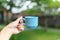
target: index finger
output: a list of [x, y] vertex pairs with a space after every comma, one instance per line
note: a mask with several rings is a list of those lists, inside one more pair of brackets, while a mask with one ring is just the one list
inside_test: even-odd
[[19, 17], [16, 21], [18, 22], [23, 19], [23, 16]]

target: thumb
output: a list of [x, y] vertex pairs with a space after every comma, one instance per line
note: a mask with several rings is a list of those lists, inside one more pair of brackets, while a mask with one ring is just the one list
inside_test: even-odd
[[15, 21], [18, 22], [23, 19], [23, 16], [20, 17]]

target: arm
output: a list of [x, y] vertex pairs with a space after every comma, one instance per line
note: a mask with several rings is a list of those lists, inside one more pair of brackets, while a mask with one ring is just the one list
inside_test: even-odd
[[[9, 39], [12, 35], [13, 34], [17, 34], [24, 30], [24, 27], [22, 17], [21, 17], [16, 20], [17, 21], [12, 22], [9, 24], [4, 28], [2, 30], [0, 33], [0, 40], [9, 40]], [[19, 24], [19, 22], [20, 22], [20, 23]]]
[[9, 38], [10, 38], [12, 34], [12, 30], [8, 28], [4, 28], [0, 33], [0, 40], [9, 40]]

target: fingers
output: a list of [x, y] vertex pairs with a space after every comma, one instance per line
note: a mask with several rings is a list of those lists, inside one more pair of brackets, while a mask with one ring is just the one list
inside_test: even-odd
[[23, 16], [22, 16], [15, 21], [19, 21], [18, 22], [22, 19], [23, 19]]
[[[18, 20], [17, 18], [18, 24], [18, 25], [21, 24], [23, 24], [23, 17], [21, 16]], [[20, 20], [20, 18], [21, 18], [21, 19]]]
[[21, 16], [21, 17], [17, 19], [15, 23], [19, 23], [18, 24], [16, 28], [19, 30], [17, 31], [23, 31], [24, 29], [23, 20], [23, 16]]
[[23, 22], [21, 25], [20, 23], [17, 27], [18, 31], [23, 31], [24, 29], [24, 27]]
[[21, 22], [23, 20], [23, 16], [22, 16], [15, 21], [17, 22]]
[[22, 24], [23, 23], [23, 19], [22, 18], [19, 22], [19, 24]]

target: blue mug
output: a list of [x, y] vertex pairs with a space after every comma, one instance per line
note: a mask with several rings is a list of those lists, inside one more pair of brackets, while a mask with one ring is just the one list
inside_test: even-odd
[[36, 29], [38, 26], [38, 16], [26, 16], [24, 17], [25, 23], [25, 24], [28, 28], [32, 29]]

